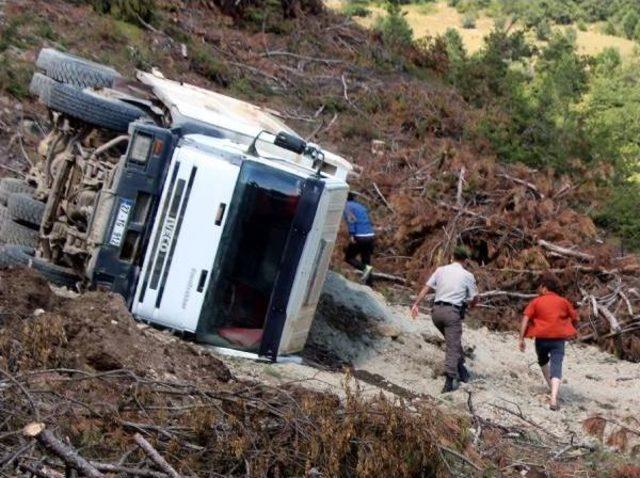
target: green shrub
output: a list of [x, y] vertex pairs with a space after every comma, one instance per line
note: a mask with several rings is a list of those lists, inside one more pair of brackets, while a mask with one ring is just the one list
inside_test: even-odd
[[149, 22], [153, 19], [156, 8], [155, 0], [67, 0], [72, 3], [77, 4], [89, 4], [98, 12], [112, 15], [117, 18], [132, 23], [140, 23], [141, 18], [144, 22]]
[[594, 215], [594, 219], [597, 225], [615, 233], [619, 235], [625, 245], [635, 250], [640, 250], [640, 215], [637, 214], [638, 204], [640, 204], [640, 183], [631, 181], [614, 188], [613, 192], [611, 197], [604, 207]]
[[579, 20], [576, 25], [578, 30], [583, 31], [587, 31], [588, 27], [585, 21], [583, 20]]
[[630, 39], [634, 37], [635, 31], [640, 19], [640, 17], [635, 10], [629, 10], [622, 20], [622, 25], [623, 31], [626, 37]]
[[466, 29], [474, 29], [476, 26], [477, 15], [473, 12], [468, 12], [463, 16], [462, 21], [462, 27]]
[[357, 4], [346, 4], [342, 9], [342, 13], [350, 17], [366, 17], [370, 15], [371, 11], [363, 5]]
[[611, 21], [607, 21], [604, 25], [601, 32], [607, 35], [615, 36], [617, 33], [616, 29], [614, 25]]
[[541, 41], [547, 41], [551, 37], [552, 31], [551, 26], [546, 19], [539, 22], [535, 28], [536, 38]]
[[381, 34], [384, 45], [394, 49], [410, 46], [413, 39], [413, 33], [411, 28], [405, 18], [405, 14], [401, 10], [399, 5], [396, 0], [392, 3], [388, 3], [385, 7], [387, 14], [383, 17], [378, 18], [374, 28]]

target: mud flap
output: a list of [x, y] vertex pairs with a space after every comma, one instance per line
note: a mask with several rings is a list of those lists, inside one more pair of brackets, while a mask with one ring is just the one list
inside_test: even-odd
[[287, 317], [287, 308], [292, 288], [302, 254], [306, 243], [306, 239], [313, 225], [320, 199], [324, 189], [324, 183], [318, 179], [310, 178], [303, 183], [301, 197], [292, 224], [284, 251], [282, 264], [274, 285], [265, 322], [264, 333], [260, 348], [259, 355], [267, 357], [275, 362], [277, 357], [281, 337]]

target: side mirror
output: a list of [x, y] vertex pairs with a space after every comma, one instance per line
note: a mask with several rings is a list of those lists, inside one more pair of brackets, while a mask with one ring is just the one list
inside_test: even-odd
[[305, 152], [307, 144], [304, 140], [298, 137], [285, 132], [281, 132], [276, 135], [274, 142], [275, 145], [293, 152], [297, 154], [302, 154]]

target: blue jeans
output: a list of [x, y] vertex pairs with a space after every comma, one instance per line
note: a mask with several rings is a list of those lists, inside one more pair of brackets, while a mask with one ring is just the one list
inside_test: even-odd
[[562, 369], [565, 347], [565, 339], [545, 339], [535, 338], [535, 347], [539, 365], [542, 367], [550, 363], [550, 377], [561, 379], [562, 377]]

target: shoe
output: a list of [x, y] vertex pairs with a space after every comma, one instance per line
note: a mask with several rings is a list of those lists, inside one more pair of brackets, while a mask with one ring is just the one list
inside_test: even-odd
[[460, 364], [458, 368], [458, 370], [459, 378], [460, 382], [467, 383], [470, 381], [470, 374], [466, 367], [462, 364]]
[[550, 407], [549, 405], [550, 410], [554, 411], [558, 411], [559, 410], [559, 406], [557, 404], [553, 405], [555, 404], [550, 404]]
[[443, 389], [442, 389], [441, 393], [447, 393], [455, 391], [459, 388], [459, 382], [457, 379], [447, 376], [445, 382]]
[[366, 265], [365, 268], [362, 273], [361, 277], [361, 281], [366, 283], [369, 279], [371, 275], [373, 268], [372, 266], [368, 265]]

